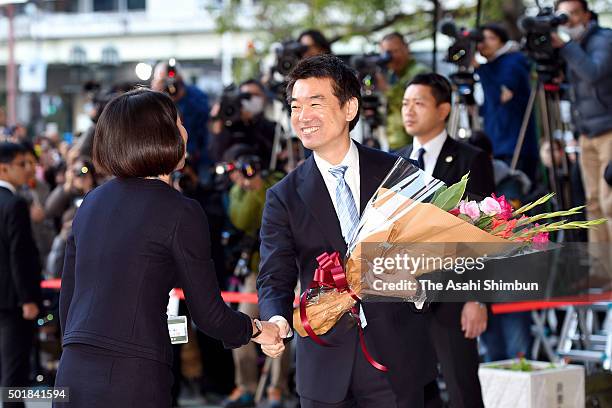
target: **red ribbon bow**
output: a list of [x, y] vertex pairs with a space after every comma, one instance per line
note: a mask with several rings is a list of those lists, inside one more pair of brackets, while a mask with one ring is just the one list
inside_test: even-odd
[[333, 346], [321, 339], [314, 331], [309, 322], [306, 311], [307, 295], [309, 290], [323, 287], [334, 289], [341, 293], [346, 291], [358, 304], [351, 308], [351, 313], [356, 319], [358, 327], [361, 347], [364, 354], [369, 363], [377, 369], [384, 372], [388, 371], [387, 367], [375, 361], [368, 351], [365, 341], [363, 330], [360, 319], [358, 305], [361, 301], [359, 297], [350, 289], [342, 263], [338, 252], [330, 253], [325, 252], [316, 258], [319, 265], [315, 271], [313, 280], [306, 291], [301, 295], [299, 307], [300, 309], [300, 318], [303, 326], [309, 337], [319, 345], [327, 347]]

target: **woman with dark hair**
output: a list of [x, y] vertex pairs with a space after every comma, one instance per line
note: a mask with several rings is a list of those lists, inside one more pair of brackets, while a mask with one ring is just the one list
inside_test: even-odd
[[117, 177], [87, 194], [77, 212], [67, 244], [60, 297], [60, 319], [64, 348], [55, 385], [69, 388], [69, 407], [167, 407], [171, 405], [172, 353], [167, 324], [166, 308], [169, 291], [177, 285], [183, 288], [191, 316], [200, 330], [223, 341], [227, 348], [239, 347], [252, 340], [262, 344], [274, 344], [280, 341], [278, 328], [274, 323], [261, 322], [229, 308], [221, 298], [211, 257], [207, 218], [199, 204], [185, 197], [168, 185], [170, 172], [183, 167], [187, 135], [171, 99], [164, 94], [146, 89], [138, 89], [116, 97], [106, 107], [97, 123], [93, 152], [96, 167]]
[[321, 31], [314, 29], [310, 29], [300, 33], [297, 41], [308, 48], [304, 54], [303, 58], [324, 54], [331, 54], [331, 44], [326, 38]]

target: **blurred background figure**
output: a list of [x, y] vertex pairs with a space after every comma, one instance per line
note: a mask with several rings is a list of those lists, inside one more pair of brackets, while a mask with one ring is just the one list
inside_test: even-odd
[[[484, 131], [491, 140], [494, 158], [501, 160], [510, 165], [516, 148], [521, 126], [527, 107], [530, 94], [530, 63], [521, 51], [519, 44], [511, 40], [505, 28], [498, 24], [491, 23], [483, 25], [482, 30], [483, 41], [478, 44], [478, 51], [488, 61], [484, 64], [473, 63], [484, 93], [484, 102], [481, 108], [481, 113], [484, 123]], [[531, 181], [535, 181], [538, 162], [538, 149], [533, 119], [529, 120], [517, 167], [527, 175]]]
[[208, 156], [208, 130], [207, 125], [209, 114], [208, 95], [195, 86], [187, 84], [175, 59], [172, 59], [158, 63], [155, 67], [151, 84], [151, 89], [166, 93], [172, 98], [180, 113], [183, 123], [189, 134], [189, 139], [187, 145], [187, 152], [197, 164], [199, 175], [206, 182], [209, 175], [208, 169], [212, 163]]
[[401, 115], [402, 100], [407, 83], [417, 74], [429, 71], [429, 68], [418, 62], [411, 56], [409, 45], [402, 34], [398, 32], [393, 32], [384, 36], [380, 43], [381, 53], [388, 55], [389, 60], [386, 72], [378, 77], [378, 87], [385, 94], [387, 101], [387, 113], [386, 132], [390, 151], [400, 150], [411, 142], [411, 137], [405, 131]]
[[[32, 234], [29, 209], [25, 200], [17, 195], [18, 189], [28, 181], [28, 169], [30, 165], [26, 160], [26, 150], [19, 144], [7, 142], [0, 142], [0, 387], [25, 387], [30, 385], [29, 377], [30, 371], [30, 355], [36, 327], [34, 320], [38, 318], [40, 299], [40, 269], [39, 256]], [[24, 403], [15, 403], [14, 407], [24, 407]]]
[[[224, 158], [228, 171], [227, 175], [232, 183], [229, 193], [229, 203], [228, 212], [230, 222], [236, 229], [239, 236], [236, 248], [239, 256], [233, 270], [234, 277], [240, 281], [240, 292], [245, 293], [257, 293], [256, 284], [259, 262], [259, 233], [267, 189], [280, 180], [285, 174], [278, 172], [270, 172], [262, 166], [262, 159], [250, 145], [238, 144], [226, 151]], [[257, 363], [258, 353], [256, 346], [248, 344], [233, 351], [236, 388], [224, 403], [225, 408], [255, 407], [254, 399], [260, 377]], [[269, 408], [279, 408], [283, 406], [282, 401], [288, 390], [288, 373], [290, 352], [287, 350], [282, 358], [271, 360], [270, 385], [267, 390]], [[259, 316], [258, 304], [244, 302], [239, 305], [240, 311], [254, 318]]]
[[312, 56], [331, 53], [331, 45], [327, 39], [320, 30], [313, 29], [309, 29], [300, 33], [298, 37], [297, 41], [304, 46], [307, 47], [305, 51], [302, 56], [303, 58], [307, 58]]

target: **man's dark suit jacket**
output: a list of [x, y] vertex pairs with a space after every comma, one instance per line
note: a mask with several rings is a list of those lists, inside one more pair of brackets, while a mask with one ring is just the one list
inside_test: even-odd
[[38, 252], [32, 236], [29, 211], [27, 203], [20, 197], [14, 194], [6, 188], [0, 187], [0, 310], [13, 310], [19, 308], [23, 303], [40, 302], [40, 269]]
[[[495, 185], [491, 160], [489, 156], [482, 150], [476, 147], [463, 142], [458, 141], [448, 136], [439, 154], [432, 176], [448, 185], [459, 182], [463, 176], [469, 172], [469, 179], [466, 190], [469, 197], [474, 197], [474, 199], [481, 199], [492, 194], [495, 189]], [[407, 159], [409, 158], [413, 148], [412, 144], [397, 151], [397, 154]]]
[[[261, 256], [260, 271], [257, 283], [261, 318], [266, 320], [275, 315], [283, 316], [291, 325], [295, 286], [299, 277], [302, 291], [306, 289], [312, 280], [316, 265], [316, 257], [325, 252], [339, 251], [343, 256], [347, 250], [335, 210], [321, 174], [312, 155], [304, 163], [268, 191], [261, 229]], [[435, 377], [433, 350], [429, 343], [424, 315], [415, 312], [408, 303], [382, 303], [366, 302], [363, 306], [367, 321], [365, 336], [370, 351], [375, 359], [389, 368], [388, 377], [401, 406], [419, 407], [423, 404], [422, 386]], [[308, 338], [297, 337], [297, 391], [302, 397], [327, 403], [342, 401], [347, 395], [351, 378], [355, 348], [359, 347], [357, 329], [346, 314], [322, 339], [337, 347], [323, 347]], [[367, 148], [358, 144], [360, 172], [360, 203], [361, 211], [398, 158], [385, 152]]]
[[[460, 181], [463, 176], [469, 172], [469, 179], [466, 189], [468, 198], [479, 200], [492, 194], [495, 190], [495, 185], [491, 158], [482, 150], [474, 146], [456, 140], [448, 136], [439, 154], [432, 176], [437, 179], [442, 181], [447, 185], [451, 185]], [[436, 318], [446, 326], [460, 330], [460, 316], [463, 303], [441, 303], [432, 305], [432, 311]], [[408, 145], [397, 152], [400, 156], [409, 159], [413, 145]]]
[[231, 310], [222, 300], [210, 252], [210, 244], [207, 219], [201, 207], [196, 201], [186, 198], [162, 181], [154, 179], [131, 178], [111, 180], [88, 194], [77, 212], [67, 244], [60, 296], [60, 323], [63, 330], [63, 345], [86, 344], [119, 352], [125, 355], [155, 360], [172, 366], [172, 352], [167, 325], [166, 309], [169, 291], [178, 283], [183, 288], [191, 316], [200, 329], [211, 336], [223, 340], [228, 347], [238, 347], [249, 342], [252, 334], [252, 323], [248, 316]]

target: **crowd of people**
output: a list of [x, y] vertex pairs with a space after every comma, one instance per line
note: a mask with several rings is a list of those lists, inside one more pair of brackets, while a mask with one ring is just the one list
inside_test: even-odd
[[[281, 408], [294, 389], [291, 343], [262, 346], [265, 354], [276, 357], [262, 372], [262, 354], [245, 333], [246, 318], [268, 320], [279, 326], [281, 337], [290, 336], [286, 299], [294, 299], [299, 270], [311, 261], [297, 265], [317, 236], [298, 199], [312, 195], [313, 206], [326, 206], [315, 197], [327, 185], [333, 206], [319, 209], [340, 214], [336, 178], [326, 174], [330, 164], [346, 163], [347, 182], [337, 185], [359, 190], [350, 180], [378, 159], [383, 169], [391, 156], [362, 151], [363, 147], [350, 141], [346, 158], [333, 156], [343, 144], [332, 146], [316, 144], [303, 129], [325, 127], [330, 115], [343, 115], [353, 126], [359, 119], [360, 84], [356, 78], [344, 80], [349, 69], [332, 56], [330, 44], [318, 30], [307, 30], [297, 40], [306, 48], [296, 69], [288, 77], [287, 94], [293, 128], [298, 137], [283, 137], [278, 124], [268, 115], [274, 96], [264, 78], [252, 78], [238, 84], [239, 118], [230, 124], [224, 117], [222, 101], [211, 103], [203, 91], [185, 81], [179, 65], [162, 62], [155, 69], [150, 89], [168, 95], [180, 117], [178, 127], [186, 129], [184, 168], [169, 169], [167, 183], [183, 196], [195, 200], [205, 212], [216, 285], [193, 282], [188, 264], [178, 275], [192, 283], [175, 312], [190, 316], [203, 331], [193, 329], [198, 351], [197, 391], [228, 408], [253, 407], [261, 374], [271, 374], [264, 398], [270, 407]], [[110, 223], [131, 233], [129, 219], [90, 206], [80, 213], [81, 205], [104, 188], [126, 198], [134, 215], [147, 208], [147, 202], [129, 196], [129, 187], [113, 181], [127, 174], [143, 178], [160, 175], [149, 172], [160, 165], [134, 156], [122, 162], [124, 143], [139, 143], [126, 137], [115, 145], [102, 145], [99, 136], [120, 133], [146, 134], [152, 127], [169, 125], [126, 98], [148, 98], [124, 83], [103, 92], [97, 89], [92, 98], [91, 127], [72, 144], [60, 139], [58, 133], [29, 137], [22, 127], [6, 128], [0, 140], [0, 381], [2, 386], [27, 386], [31, 380], [30, 356], [40, 313], [58, 313], [56, 291], [41, 292], [40, 279], [67, 278], [65, 270], [74, 272], [74, 239], [93, 245], [100, 240], [115, 240], [117, 255], [130, 235], [119, 237], [108, 231]], [[386, 135], [390, 153], [413, 161], [428, 174], [450, 185], [470, 171], [467, 192], [483, 197], [496, 192], [518, 206], [546, 189], [551, 166], [561, 166], [559, 159], [551, 161], [544, 140], [539, 139], [534, 117], [528, 122], [516, 164], [513, 160], [531, 90], [531, 64], [501, 24], [482, 25], [483, 40], [477, 46], [483, 60], [471, 62], [485, 96], [480, 110], [483, 128], [462, 141], [446, 131], [452, 108], [453, 83], [414, 58], [405, 37], [396, 31], [381, 38], [380, 50], [391, 58], [375, 79], [386, 104]], [[584, 0], [558, 0], [556, 7], [570, 16], [564, 29], [570, 38], [552, 34], [553, 44], [566, 65], [562, 79], [569, 84], [574, 126], [573, 139], [562, 141], [560, 153], [569, 163], [567, 183], [573, 206], [585, 204], [587, 218], [608, 218], [607, 226], [589, 231], [589, 236], [572, 238], [592, 242], [610, 242], [612, 230], [612, 31], [599, 26]], [[468, 302], [434, 304], [427, 313], [416, 314], [392, 335], [399, 341], [409, 327], [429, 333], [419, 355], [406, 357], [421, 360], [430, 354], [434, 369], [423, 384], [403, 389], [401, 379], [390, 380], [400, 406], [422, 391], [425, 407], [443, 407], [437, 376], [443, 377], [451, 407], [482, 407], [478, 369], [480, 360], [493, 361], [530, 353], [531, 317], [528, 312], [492, 316], [487, 304]], [[377, 386], [378, 376], [355, 376], [356, 370], [368, 371], [368, 363], [351, 344], [357, 368], [349, 368], [336, 381], [353, 378], [354, 385], [327, 380], [317, 370], [342, 368], [341, 353], [314, 351], [311, 344], [300, 338], [296, 384], [302, 406], [330, 406], [346, 397], [334, 394], [357, 385], [381, 397], [377, 403], [357, 394], [350, 397], [364, 406], [378, 405], [389, 396]], [[215, 287], [260, 295], [260, 306], [247, 302], [234, 306], [241, 314], [218, 313], [236, 330], [214, 335], [207, 313], [189, 301], [189, 290]], [[188, 346], [173, 345], [170, 354], [156, 359], [173, 365], [172, 406], [177, 406], [183, 387], [195, 384], [184, 376]], [[65, 312], [61, 323], [72, 330], [64, 346], [84, 341], [75, 332], [103, 327]], [[75, 355], [105, 344], [72, 347], [61, 381], [77, 374]], [[378, 310], [367, 308], [370, 324], [385, 333]], [[164, 217], [164, 202], [157, 202], [151, 221]], [[289, 240], [291, 228], [299, 228], [306, 236], [296, 242]], [[94, 237], [84, 225], [86, 218], [97, 219]], [[323, 187], [311, 183], [316, 170], [323, 174]], [[122, 354], [116, 350], [95, 358], [121, 358]], [[320, 97], [316, 107], [304, 98], [314, 93]], [[185, 212], [194, 214], [193, 224], [198, 225], [199, 212], [186, 206]], [[353, 174], [351, 154], [359, 157], [357, 173]], [[81, 231], [73, 231], [73, 221], [79, 212]], [[578, 152], [562, 150], [566, 143], [581, 147]], [[161, 229], [149, 225], [146, 234], [162, 234]], [[113, 103], [116, 118], [104, 109]], [[230, 353], [219, 339], [236, 348]], [[168, 205], [180, 203], [167, 194]], [[193, 233], [194, 225], [186, 225], [185, 233]], [[426, 366], [415, 365], [422, 373], [428, 374]], [[58, 341], [67, 327], [55, 333]], [[265, 326], [262, 338], [272, 335]], [[163, 102], [148, 102], [149, 109]], [[303, 289], [308, 285], [300, 271]], [[160, 144], [162, 136], [150, 135]]]

